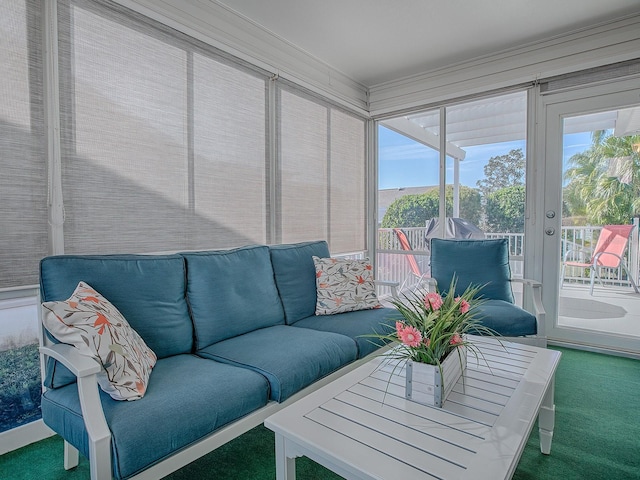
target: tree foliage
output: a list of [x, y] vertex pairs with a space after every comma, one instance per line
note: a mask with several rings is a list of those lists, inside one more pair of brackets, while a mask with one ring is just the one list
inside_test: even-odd
[[569, 160], [570, 167], [565, 171], [565, 178], [568, 182], [563, 191], [563, 197], [571, 216], [585, 216], [589, 224], [628, 224], [632, 217], [640, 213], [640, 156], [633, 146], [640, 144], [640, 135], [617, 137], [605, 131], [596, 131], [592, 136], [592, 146], [584, 152], [573, 155]]
[[[415, 227], [425, 227], [427, 220], [439, 217], [439, 192], [437, 188], [423, 194], [406, 195], [397, 199], [391, 203], [384, 216], [381, 224], [382, 228]], [[465, 186], [460, 186], [460, 216], [475, 224], [479, 223], [482, 211], [480, 195], [477, 189]], [[453, 187], [448, 185], [445, 192], [447, 216], [453, 216]]]
[[486, 221], [487, 227], [489, 232], [520, 233], [524, 233], [525, 205], [525, 188], [522, 184], [513, 186], [505, 187], [489, 194], [486, 199]]
[[484, 178], [477, 181], [478, 188], [485, 198], [490, 194], [506, 187], [524, 185], [525, 171], [526, 162], [522, 149], [512, 149], [508, 154], [491, 157], [484, 168]]

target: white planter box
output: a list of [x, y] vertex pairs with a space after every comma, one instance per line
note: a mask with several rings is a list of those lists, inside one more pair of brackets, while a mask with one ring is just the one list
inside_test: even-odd
[[415, 362], [408, 360], [406, 367], [406, 398], [419, 403], [432, 406], [441, 407], [454, 386], [462, 375], [466, 368], [467, 360], [467, 351], [466, 347], [459, 347], [451, 352], [441, 364], [442, 370], [442, 375], [438, 366]]

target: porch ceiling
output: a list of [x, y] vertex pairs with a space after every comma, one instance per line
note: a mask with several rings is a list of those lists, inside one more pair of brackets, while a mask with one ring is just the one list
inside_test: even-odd
[[223, 5], [265, 30], [306, 52], [367, 87], [425, 72], [540, 41], [640, 12], [639, 0], [568, 0], [506, 1], [488, 0], [435, 2], [422, 0], [382, 1], [360, 0], [326, 0], [322, 1], [300, 0], [209, 0]]
[[[521, 140], [526, 138], [526, 96], [522, 91], [497, 97], [478, 100], [450, 107], [447, 111], [447, 155], [463, 160], [465, 156], [464, 147]], [[564, 131], [568, 134], [613, 129], [615, 135], [622, 136], [640, 133], [640, 107], [618, 110], [565, 118]], [[383, 121], [382, 125], [434, 149], [439, 150], [439, 109]]]

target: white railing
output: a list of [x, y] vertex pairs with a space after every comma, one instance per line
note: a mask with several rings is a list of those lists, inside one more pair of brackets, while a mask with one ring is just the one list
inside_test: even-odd
[[[401, 283], [406, 282], [406, 287], [414, 284], [417, 279], [411, 269], [407, 256], [414, 255], [422, 273], [429, 274], [429, 263], [430, 259], [425, 227], [402, 228], [413, 250], [410, 252], [403, 250], [393, 229], [384, 228], [378, 229], [377, 278]], [[582, 226], [580, 227], [562, 227], [562, 259], [568, 250], [575, 252], [575, 257], [570, 257], [570, 260], [589, 261], [601, 230], [603, 226]], [[509, 244], [510, 262], [513, 277], [522, 277], [524, 261], [524, 233], [486, 233], [486, 238], [506, 238]], [[623, 259], [638, 284], [640, 249], [638, 228], [635, 228]], [[613, 285], [628, 285], [629, 283], [622, 268], [603, 273], [603, 282]], [[568, 268], [565, 282], [588, 283], [590, 278], [588, 269]], [[635, 219], [636, 226], [639, 219]]]

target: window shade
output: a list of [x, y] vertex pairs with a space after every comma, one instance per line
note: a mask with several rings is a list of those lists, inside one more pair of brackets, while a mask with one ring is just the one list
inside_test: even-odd
[[146, 252], [224, 247], [265, 241], [266, 205], [265, 129], [266, 77], [229, 65], [198, 42], [128, 11], [94, 2], [74, 1], [59, 10], [62, 136], [62, 178], [65, 213], [64, 235], [65, 253]]
[[330, 104], [285, 85], [281, 85], [278, 91], [279, 106], [278, 143], [280, 174], [278, 188], [280, 207], [281, 240], [285, 243], [321, 239], [327, 239], [333, 254], [365, 250], [365, 123], [363, 119], [345, 112]]
[[3, 0], [0, 4], [0, 94], [0, 161], [2, 166], [0, 178], [0, 288], [38, 284], [38, 262], [47, 252], [47, 177], [44, 130], [42, 67], [42, 18], [40, 2], [12, 0]]
[[607, 81], [622, 79], [628, 77], [636, 76], [640, 74], [640, 59], [635, 59], [624, 62], [617, 63], [571, 73], [543, 80], [540, 85], [540, 90], [542, 94], [553, 93], [565, 89]]
[[[0, 288], [34, 284], [38, 281], [38, 260], [48, 253], [49, 215], [63, 213], [64, 250], [53, 252], [74, 254], [164, 251], [231, 247], [253, 243], [275, 243], [327, 238], [335, 254], [365, 250], [365, 120], [281, 80], [269, 80], [270, 74], [113, 2], [98, 0], [59, 0], [57, 4], [60, 99], [61, 178], [48, 179], [48, 166], [58, 159], [47, 159], [43, 94], [43, 40], [44, 8], [44, 1], [7, 0], [0, 4], [0, 90], [4, 99], [0, 106], [2, 169], [0, 179]], [[64, 212], [49, 212], [49, 196], [61, 185]], [[276, 136], [271, 138], [269, 109], [274, 107]], [[275, 141], [277, 154], [272, 157], [269, 141]], [[271, 104], [270, 87], [276, 89], [275, 104]]]

